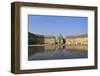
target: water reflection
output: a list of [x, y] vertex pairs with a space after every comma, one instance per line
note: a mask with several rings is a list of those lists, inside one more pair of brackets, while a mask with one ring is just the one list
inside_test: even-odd
[[28, 49], [28, 60], [45, 60], [60, 59], [66, 59], [81, 58], [87, 58], [88, 56], [87, 46], [72, 46], [58, 45], [40, 45], [38, 46], [29, 46]]

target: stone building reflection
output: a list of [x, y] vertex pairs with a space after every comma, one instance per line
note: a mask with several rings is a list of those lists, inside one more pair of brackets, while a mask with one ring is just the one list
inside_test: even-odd
[[32, 59], [34, 60], [41, 59], [39, 60], [43, 59], [47, 59], [51, 58], [50, 59], [62, 58], [66, 57], [64, 58], [87, 58], [88, 56], [88, 50], [87, 52], [88, 48], [88, 38], [87, 34], [78, 35], [70, 36], [64, 36], [61, 34], [57, 37], [56, 37], [52, 35], [40, 35], [34, 34], [29, 32], [28, 35], [28, 60], [32, 60]]

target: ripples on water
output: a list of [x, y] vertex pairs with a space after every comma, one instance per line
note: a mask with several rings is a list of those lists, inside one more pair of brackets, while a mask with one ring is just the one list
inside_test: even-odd
[[54, 46], [29, 46], [28, 49], [28, 60], [46, 60], [61, 59], [70, 59], [83, 58], [87, 58], [88, 56], [87, 46], [58, 46], [54, 45], [56, 46], [52, 45]]

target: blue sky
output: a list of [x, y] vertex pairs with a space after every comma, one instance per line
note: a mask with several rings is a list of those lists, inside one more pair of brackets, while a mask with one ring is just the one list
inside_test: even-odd
[[82, 17], [68, 16], [50, 16], [36, 15], [29, 15], [28, 18], [28, 31], [35, 34], [46, 35], [52, 35], [59, 36], [61, 33], [63, 36], [72, 35], [77, 35], [82, 34], [86, 33], [84, 34], [88, 33], [88, 17]]

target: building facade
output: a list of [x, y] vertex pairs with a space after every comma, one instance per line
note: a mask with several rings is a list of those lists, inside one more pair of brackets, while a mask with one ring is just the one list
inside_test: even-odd
[[88, 45], [88, 36], [86, 35], [79, 35], [77, 36], [71, 36], [65, 37], [66, 45]]
[[52, 36], [44, 36], [44, 44], [55, 44], [56, 42], [56, 37]]
[[82, 35], [78, 35], [76, 36], [77, 35], [73, 36], [68, 36], [64, 37], [61, 35], [57, 37], [56, 37], [52, 35], [35, 35], [37, 34], [28, 33], [28, 44], [59, 44], [63, 45], [61, 44], [68, 45], [88, 45], [88, 38], [87, 34]]
[[29, 45], [34, 44], [55, 44], [56, 42], [56, 37], [55, 36], [49, 35], [43, 36], [45, 35], [39, 35], [33, 34], [29, 32], [28, 35], [28, 43]]

